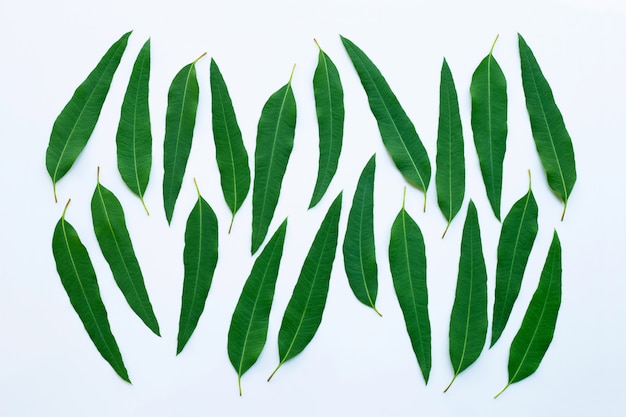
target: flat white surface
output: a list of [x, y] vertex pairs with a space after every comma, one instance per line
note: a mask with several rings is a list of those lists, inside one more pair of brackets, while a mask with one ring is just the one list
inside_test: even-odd
[[[0, 2], [0, 217], [3, 223], [0, 241], [0, 415], [4, 417], [43, 416], [238, 416], [242, 415], [307, 416], [395, 416], [410, 415], [445, 416], [615, 416], [624, 412], [626, 290], [624, 196], [624, 122], [626, 115], [626, 6], [619, 0], [502, 1], [260, 1], [96, 2], [60, 1]], [[210, 124], [209, 58], [197, 63], [201, 97], [192, 152], [171, 227], [167, 226], [162, 206], [162, 147], [167, 91], [175, 72], [205, 51], [217, 60], [228, 85], [252, 162], [259, 111], [270, 94], [287, 82], [293, 63], [297, 64], [293, 85], [299, 111], [295, 142], [270, 234], [289, 215], [289, 225], [265, 349], [255, 366], [243, 378], [243, 398], [238, 396], [236, 375], [226, 355], [226, 338], [232, 312], [253, 261], [250, 255], [251, 193], [238, 215], [231, 235], [226, 235], [230, 215], [221, 193]], [[511, 320], [498, 344], [458, 377], [447, 395], [441, 392], [452, 377], [447, 338], [457, 272], [461, 232], [470, 196], [478, 207], [488, 276], [490, 319], [499, 228], [486, 198], [470, 129], [469, 83], [474, 69], [489, 50], [497, 33], [501, 35], [494, 52], [508, 80], [509, 128], [502, 200], [502, 216], [526, 192], [528, 168], [533, 171], [533, 188], [539, 207], [539, 232]], [[380, 68], [416, 126], [434, 166], [439, 99], [439, 73], [444, 55], [451, 66], [459, 95], [466, 148], [467, 179], [465, 204], [443, 241], [439, 237], [446, 224], [437, 206], [433, 176], [428, 193], [428, 211], [421, 213], [423, 193], [409, 187], [406, 206], [424, 232], [427, 250], [433, 361], [430, 383], [425, 386], [409, 342], [389, 274], [387, 250], [390, 226], [401, 205], [404, 182], [384, 148], [360, 82], [338, 37], [341, 33], [365, 50]], [[340, 245], [357, 178], [372, 153], [377, 153], [375, 217], [379, 276], [378, 307], [384, 317], [361, 305], [350, 292], [338, 249], [323, 323], [308, 349], [285, 365], [270, 383], [264, 382], [277, 363], [276, 339], [282, 315], [315, 232], [335, 194], [344, 190]], [[521, 83], [516, 32], [528, 41], [553, 89], [574, 143], [578, 175], [564, 223], [559, 222], [562, 205], [548, 188], [530, 132]], [[111, 324], [134, 385], [123, 382], [99, 355], [73, 311], [56, 272], [50, 246], [53, 228], [70, 196], [67, 220], [74, 225], [92, 257]], [[45, 169], [45, 152], [53, 122], [69, 98], [113, 41], [132, 28], [132, 35], [93, 136], [74, 167], [58, 184], [59, 204], [53, 202], [51, 182]], [[163, 336], [156, 338], [130, 310], [114, 282], [93, 235], [89, 205], [99, 165], [102, 182], [120, 198]], [[136, 54], [149, 36], [152, 40], [150, 99], [153, 133], [153, 170], [145, 199], [153, 215], [147, 218], [138, 199], [124, 186], [117, 172], [114, 141], [122, 98]], [[555, 228], [563, 246], [563, 299], [554, 339], [538, 371], [494, 401], [492, 397], [507, 383], [508, 348], [533, 293]], [[203, 316], [183, 354], [175, 356], [182, 277], [183, 234], [186, 218], [196, 199], [193, 176], [221, 221], [219, 262]], [[318, 208], [307, 211], [317, 172], [317, 131], [311, 82], [317, 59], [315, 37], [339, 68], [345, 90], [346, 120], [344, 146], [336, 178]]]

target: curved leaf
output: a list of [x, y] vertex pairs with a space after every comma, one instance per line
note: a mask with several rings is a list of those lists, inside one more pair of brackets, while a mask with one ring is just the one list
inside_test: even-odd
[[321, 199], [325, 193], [337, 169], [339, 157], [341, 152], [343, 138], [344, 116], [343, 89], [337, 68], [328, 56], [318, 44], [319, 51], [318, 62], [314, 75], [313, 82], [319, 133], [319, 171], [309, 208], [314, 207]]
[[487, 274], [482, 249], [481, 239], [477, 213], [474, 203], [470, 200], [462, 237], [458, 278], [455, 299], [451, 314], [449, 335], [450, 343], [450, 357], [454, 372], [454, 377], [444, 392], [448, 390], [458, 375], [478, 359], [485, 343], [488, 324], [487, 315]]
[[549, 185], [553, 192], [565, 203], [561, 220], [564, 218], [568, 200], [577, 178], [573, 145], [564, 123], [562, 115], [555, 102], [551, 88], [544, 76], [532, 52], [521, 35], [518, 34], [522, 76], [522, 81], [532, 132], [540, 159], [546, 172]]
[[210, 76], [212, 103], [212, 126], [216, 152], [216, 158], [220, 174], [221, 185], [225, 200], [232, 213], [232, 217], [229, 229], [230, 234], [235, 215], [241, 206], [248, 193], [250, 185], [250, 172], [247, 152], [244, 146], [241, 132], [239, 128], [230, 96], [225, 82], [215, 61], [211, 58], [210, 71]]
[[529, 188], [527, 194], [517, 201], [513, 206], [503, 222], [497, 252], [496, 288], [493, 314], [491, 347], [495, 344], [501, 335], [507, 323], [514, 304], [518, 296], [524, 273], [538, 229], [538, 207], [532, 192], [529, 179]]
[[239, 391], [241, 396], [241, 377], [256, 362], [262, 351], [266, 341], [269, 321], [269, 317], [274, 295], [275, 287], [282, 255], [287, 224], [286, 218], [256, 260], [242, 291], [232, 317], [228, 335], [228, 353], [231, 363], [237, 372]]
[[463, 135], [457, 94], [452, 74], [445, 58], [441, 70], [440, 93], [440, 108], [438, 130], [436, 163], [437, 169], [435, 178], [437, 190], [438, 204], [448, 223], [442, 237], [444, 237], [453, 219], [461, 208], [465, 192], [465, 167]]
[[412, 347], [418, 361], [424, 380], [428, 383], [431, 366], [431, 333], [428, 309], [428, 295], [426, 277], [426, 259], [424, 239], [419, 227], [406, 211], [403, 203], [402, 208], [392, 224], [389, 249], [389, 262], [395, 291], [401, 308]]
[[475, 145], [488, 198], [496, 218], [500, 221], [500, 212], [503, 164], [506, 147], [506, 139], [508, 131], [507, 122], [507, 103], [506, 80], [503, 72], [492, 54], [497, 38], [496, 38], [489, 53], [481, 62], [473, 74], [470, 89], [472, 105], [471, 122]]
[[374, 200], [374, 182], [376, 162], [374, 154], [365, 166], [359, 179], [348, 219], [346, 233], [343, 246], [344, 264], [350, 286], [357, 299], [364, 304], [373, 308], [376, 313], [382, 315], [375, 307], [378, 286], [377, 277], [377, 268], [375, 248], [373, 216]]
[[149, 213], [144, 200], [144, 194], [149, 181], [152, 159], [152, 139], [148, 97], [149, 93], [150, 63], [150, 40], [148, 40], [141, 49], [135, 62], [124, 98], [116, 137], [118, 169], [123, 180], [126, 184], [140, 199], [147, 213]]
[[56, 188], [56, 183], [67, 173], [86, 145], [94, 129], [100, 114], [105, 99], [111, 84], [113, 76], [119, 64], [131, 33], [128, 32], [112, 45], [101, 59], [97, 65], [76, 90], [55, 121], [52, 130], [49, 144], [46, 153], [46, 167], [53, 183], [55, 201], [57, 201]]
[[340, 193], [330, 207], [316, 235], [305, 260], [299, 277], [290, 300], [286, 308], [278, 336], [279, 358], [279, 364], [269, 377], [268, 382], [281, 366], [288, 360], [301, 353], [312, 339], [320, 325], [327, 297], [332, 267], [335, 258], [338, 235], [338, 225], [341, 209], [342, 193]]
[[146, 290], [142, 273], [133, 248], [129, 233], [126, 226], [123, 209], [119, 201], [111, 191], [101, 185], [98, 174], [97, 185], [91, 201], [92, 218], [95, 234], [102, 252], [110, 267], [115, 280], [131, 308], [154, 333], [160, 336], [158, 323], [156, 318]]
[[171, 222], [176, 201], [179, 194], [191, 147], [198, 103], [199, 90], [196, 75], [195, 65], [206, 53], [191, 63], [182, 68], [173, 79], [168, 94], [168, 103], [166, 117], [166, 126], [164, 144], [164, 166], [163, 189], [164, 208], [168, 224]]
[[363, 51], [348, 39], [341, 37], [344, 46], [359, 76], [368, 98], [370, 108], [377, 121], [382, 139], [395, 164], [407, 181], [424, 191], [424, 212], [426, 208], [426, 192], [430, 181], [431, 169], [427, 153], [412, 123], [385, 79], [379, 70]]
[[296, 104], [291, 85], [293, 70], [288, 83], [272, 94], [264, 106], [259, 121], [257, 133], [255, 155], [255, 170], [252, 207], [252, 240], [251, 251], [254, 255], [266, 237], [277, 204], [284, 175], [293, 146], [296, 120]]
[[198, 200], [189, 215], [186, 226], [185, 237], [185, 245], [183, 254], [184, 268], [184, 275], [181, 310], [179, 324], [177, 355], [181, 352], [194, 331], [204, 308], [218, 259], [218, 222], [215, 214], [209, 204], [202, 197], [196, 184], [196, 188], [198, 196]]
[[512, 384], [522, 380], [534, 373], [539, 366], [553, 338], [559, 309], [561, 301], [561, 279], [562, 273], [560, 241], [555, 231], [538, 285], [524, 317], [520, 328], [511, 345], [508, 367], [509, 381], [505, 387], [496, 397], [500, 395]]
[[87, 251], [73, 226], [64, 219], [69, 200], [61, 218], [55, 228], [52, 241], [52, 248], [57, 270], [63, 285], [72, 305], [82, 322], [90, 338], [102, 356], [112, 367], [119, 376], [126, 381], [130, 382], [120, 351], [110, 328], [106, 310], [101, 298], [95, 272]]

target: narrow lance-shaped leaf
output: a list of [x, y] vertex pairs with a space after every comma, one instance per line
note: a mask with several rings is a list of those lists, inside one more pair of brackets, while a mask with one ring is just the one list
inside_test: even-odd
[[316, 235], [305, 260], [291, 298], [286, 308], [278, 335], [279, 363], [268, 379], [268, 382], [283, 364], [303, 351], [312, 339], [320, 326], [327, 297], [330, 277], [335, 256], [338, 237], [338, 225], [341, 209], [342, 194], [340, 193], [330, 207]]
[[483, 253], [477, 212], [474, 203], [470, 200], [462, 237], [458, 277], [455, 299], [451, 313], [449, 337], [450, 349], [450, 357], [454, 372], [454, 377], [444, 392], [448, 390], [458, 375], [478, 359], [485, 343], [488, 324], [487, 313], [487, 276]]
[[119, 64], [131, 33], [128, 32], [112, 45], [92, 71], [76, 90], [55, 121], [52, 130], [49, 144], [46, 153], [46, 168], [52, 180], [55, 200], [57, 202], [56, 184], [70, 169], [86, 145], [94, 129], [100, 114], [105, 99], [109, 91], [113, 76]]
[[472, 105], [471, 119], [474, 141], [488, 198], [496, 218], [500, 220], [503, 163], [506, 149], [506, 140], [508, 131], [507, 122], [507, 103], [506, 80], [504, 74], [492, 53], [497, 41], [496, 37], [489, 54], [483, 59], [473, 74], [470, 89]]
[[503, 222], [497, 252], [496, 286], [493, 316], [491, 346], [495, 345], [502, 333], [507, 323], [513, 307], [519, 293], [524, 273], [538, 229], [538, 207], [532, 192], [529, 172], [529, 186], [527, 194], [517, 201], [513, 206]]
[[296, 104], [291, 85], [294, 67], [288, 83], [271, 95], [263, 108], [258, 125], [255, 154], [255, 173], [253, 190], [252, 213], [252, 238], [251, 253], [255, 253], [261, 245], [267, 234], [277, 204], [284, 175], [293, 146], [296, 121]]
[[152, 142], [151, 125], [148, 100], [149, 94], [150, 62], [150, 40], [148, 40], [140, 50], [134, 65], [121, 109], [121, 113], [116, 137], [118, 169], [123, 180], [126, 184], [140, 199], [147, 213], [149, 213], [144, 200], [144, 196], [149, 180], [152, 161]]
[[211, 207], [201, 196], [197, 184], [194, 179], [198, 196], [197, 202], [190, 213], [187, 221], [185, 235], [185, 243], [183, 255], [184, 269], [184, 275], [181, 310], [179, 324], [177, 355], [181, 352], [194, 331], [204, 308], [218, 259], [218, 222], [215, 214]]
[[456, 89], [450, 68], [444, 58], [441, 71], [440, 90], [440, 106], [438, 130], [436, 163], [437, 169], [435, 178], [437, 190], [438, 204], [447, 221], [447, 225], [442, 237], [444, 237], [453, 219], [461, 208], [465, 192], [465, 167], [463, 135]]
[[168, 95], [168, 103], [166, 117], [166, 126], [164, 144], [164, 166], [163, 189], [164, 208], [168, 223], [171, 223], [175, 204], [181, 188], [183, 178], [190, 152], [195, 124], [199, 93], [195, 64], [207, 53], [204, 53], [193, 62], [182, 68], [176, 75], [171, 84]]
[[561, 249], [559, 238], [555, 230], [551, 245], [541, 275], [538, 286], [532, 298], [519, 330], [512, 342], [510, 350], [508, 367], [509, 381], [505, 387], [496, 397], [500, 395], [512, 384], [522, 380], [534, 373], [539, 366], [553, 338], [559, 309], [561, 301], [561, 280], [562, 276]]
[[350, 287], [358, 300], [364, 304], [374, 309], [378, 315], [382, 315], [375, 307], [378, 286], [377, 275], [377, 268], [375, 248], [373, 216], [374, 202], [374, 183], [376, 162], [374, 154], [365, 166], [359, 179], [348, 218], [346, 233], [343, 245], [344, 266]]
[[341, 37], [344, 46], [359, 76], [368, 98], [370, 108], [377, 122], [383, 142], [398, 169], [408, 181], [424, 192], [424, 212], [426, 208], [426, 193], [430, 181], [431, 169], [427, 153], [412, 123], [385, 79], [379, 70], [364, 52], [348, 39]]
[[423, 376], [427, 384], [431, 368], [431, 333], [428, 309], [428, 296], [426, 276], [426, 257], [424, 240], [420, 228], [405, 210], [404, 199], [402, 208], [395, 219], [391, 229], [389, 252], [389, 262], [395, 291], [404, 317], [406, 328]]
[[228, 335], [228, 353], [231, 363], [237, 372], [239, 391], [241, 396], [241, 376], [254, 365], [261, 353], [265, 344], [267, 336], [270, 312], [273, 300], [280, 262], [282, 256], [287, 224], [286, 218], [256, 260], [243, 289], [232, 317]]
[[115, 281], [132, 309], [155, 334], [160, 335], [159, 326], [146, 290], [142, 273], [134, 251], [131, 239], [125, 221], [123, 209], [119, 201], [111, 191], [101, 185], [98, 170], [98, 181], [91, 202], [92, 217], [94, 230], [101, 250], [111, 269]]
[[532, 52], [521, 35], [518, 35], [522, 77], [522, 81], [532, 132], [540, 159], [546, 172], [549, 186], [553, 191], [564, 203], [564, 207], [561, 220], [564, 218], [568, 200], [577, 178], [573, 146], [570, 136], [565, 126], [562, 115], [555, 102], [551, 88], [543, 74]]
[[313, 85], [319, 133], [319, 172], [309, 207], [314, 207], [321, 199], [325, 193], [337, 169], [339, 157], [342, 149], [344, 118], [344, 96], [343, 89], [337, 68], [328, 56], [315, 41], [319, 49], [318, 64], [314, 74]]
[[63, 285], [72, 305], [82, 322], [90, 338], [102, 356], [112, 367], [119, 376], [126, 381], [130, 382], [122, 357], [115, 339], [111, 331], [106, 310], [101, 298], [95, 272], [87, 251], [73, 226], [64, 219], [69, 202], [69, 199], [62, 216], [55, 228], [52, 243], [52, 248], [57, 270]]
[[232, 102], [225, 82], [215, 61], [211, 58], [210, 71], [210, 76], [212, 103], [212, 126], [216, 152], [216, 158], [219, 170], [222, 189], [225, 200], [232, 213], [232, 217], [229, 229], [230, 234], [235, 215], [241, 206], [248, 193], [250, 185], [250, 172], [247, 153], [243, 143], [241, 131], [238, 125]]

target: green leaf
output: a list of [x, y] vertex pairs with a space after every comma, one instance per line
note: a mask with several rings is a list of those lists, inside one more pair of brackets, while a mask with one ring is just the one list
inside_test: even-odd
[[454, 377], [444, 392], [448, 390], [458, 375], [478, 359], [485, 343], [488, 324], [487, 315], [487, 276], [483, 253], [477, 212], [474, 203], [470, 200], [462, 237], [458, 278], [455, 299], [451, 313], [449, 337], [450, 341], [450, 357], [454, 372]]
[[288, 360], [302, 352], [312, 339], [320, 325], [327, 297], [332, 267], [335, 258], [338, 235], [338, 225], [341, 209], [342, 193], [340, 193], [330, 207], [316, 235], [305, 260], [291, 298], [286, 308], [278, 336], [279, 358], [279, 364], [269, 377], [268, 382], [281, 366]]
[[438, 204], [448, 223], [442, 237], [444, 237], [453, 219], [461, 208], [465, 192], [465, 167], [463, 134], [459, 110], [458, 98], [451, 71], [445, 58], [441, 70], [440, 93], [440, 107], [438, 131], [436, 163], [437, 169], [435, 178], [437, 190]]
[[62, 216], [55, 228], [52, 241], [52, 248], [57, 270], [63, 285], [72, 305], [82, 322], [90, 338], [102, 356], [112, 367], [119, 376], [126, 381], [130, 382], [120, 351], [110, 328], [106, 310], [101, 298], [95, 272], [87, 251], [73, 226], [64, 219], [69, 202], [69, 199]]
[[520, 34], [519, 39], [519, 48], [521, 63], [522, 81], [532, 132], [540, 159], [546, 172], [549, 186], [553, 191], [564, 203], [564, 207], [561, 220], [564, 218], [568, 200], [577, 178], [573, 145], [564, 123], [562, 115], [555, 102], [551, 88], [544, 76], [532, 52]]
[[105, 99], [109, 90], [113, 76], [119, 64], [131, 33], [128, 32], [112, 45], [92, 71], [76, 90], [55, 121], [52, 130], [49, 144], [46, 153], [46, 167], [53, 183], [55, 202], [57, 201], [56, 184], [70, 169], [86, 145], [94, 129], [100, 114]]
[[341, 37], [344, 46], [359, 76], [368, 98], [370, 108], [377, 122], [383, 142], [398, 169], [408, 181], [424, 192], [424, 212], [426, 208], [426, 192], [430, 181], [431, 169], [427, 153], [418, 135], [412, 122], [407, 115], [382, 74], [366, 54], [347, 38]]
[[251, 253], [255, 253], [261, 245], [267, 234], [277, 204], [284, 175], [293, 146], [296, 121], [296, 104], [291, 85], [293, 74], [293, 69], [288, 83], [272, 94], [264, 106], [259, 121], [257, 133], [255, 155], [255, 170], [252, 207], [252, 238]]
[[215, 61], [211, 58], [210, 71], [210, 76], [212, 103], [212, 126], [216, 152], [216, 158], [219, 170], [222, 189], [225, 200], [232, 213], [232, 217], [229, 229], [230, 233], [236, 212], [239, 210], [248, 193], [250, 185], [250, 172], [247, 153], [243, 143], [242, 136], [226, 84]]
[[164, 207], [167, 220], [170, 224], [172, 218], [175, 205], [181, 186], [191, 148], [198, 104], [199, 90], [196, 75], [195, 64], [207, 53], [204, 53], [193, 62], [182, 68], [176, 75], [171, 84], [168, 95], [168, 103], [166, 117], [166, 126], [164, 144], [164, 166], [163, 189]]
[[123, 209], [119, 201], [111, 191], [101, 185], [98, 171], [98, 181], [91, 202], [92, 217], [95, 234], [102, 252], [110, 267], [115, 280], [131, 308], [154, 333], [160, 336], [158, 323], [156, 318], [146, 290], [142, 273], [133, 248], [129, 233], [126, 226]]
[[500, 395], [512, 384], [522, 380], [534, 373], [539, 366], [553, 338], [559, 309], [561, 301], [561, 280], [562, 276], [561, 249], [559, 238], [555, 230], [538, 286], [532, 298], [523, 320], [520, 328], [511, 345], [508, 367], [509, 381], [505, 387], [496, 397]]
[[218, 259], [218, 222], [215, 214], [211, 207], [201, 196], [196, 182], [196, 188], [198, 196], [198, 200], [189, 215], [186, 226], [185, 237], [185, 243], [183, 255], [184, 267], [184, 275], [181, 310], [179, 324], [177, 355], [181, 352], [194, 331], [204, 308]]
[[144, 195], [149, 181], [152, 159], [152, 139], [148, 97], [149, 93], [150, 63], [150, 40], [148, 40], [140, 50], [134, 65], [121, 109], [121, 114], [116, 137], [118, 169], [123, 180], [127, 185], [140, 199], [147, 213], [149, 213], [144, 200]]
[[318, 64], [314, 74], [313, 83], [319, 134], [319, 171], [309, 208], [314, 207], [321, 199], [325, 193], [337, 169], [339, 157], [341, 152], [343, 136], [344, 116], [343, 89], [337, 68], [332, 61], [316, 42], [319, 49]]
[[375, 307], [378, 286], [377, 277], [377, 268], [375, 248], [373, 219], [374, 197], [374, 183], [376, 162], [374, 154], [369, 161], [362, 172], [357, 185], [348, 219], [346, 233], [343, 246], [344, 264], [350, 286], [357, 299], [364, 304], [373, 308], [376, 313], [382, 315]]
[[266, 341], [268, 329], [270, 311], [272, 305], [279, 268], [282, 255], [287, 225], [286, 218], [256, 260], [243, 289], [232, 317], [228, 335], [228, 353], [231, 363], [237, 372], [239, 391], [241, 396], [241, 377], [256, 362], [262, 351]]
[[503, 72], [492, 54], [497, 38], [496, 37], [489, 54], [483, 59], [473, 74], [470, 89], [472, 105], [471, 116], [471, 122], [476, 149], [488, 198], [496, 218], [500, 221], [500, 212], [503, 164], [506, 147], [506, 141], [508, 129], [507, 124], [507, 103], [506, 80]]
[[519, 293], [524, 273], [538, 230], [538, 206], [532, 193], [529, 176], [529, 186], [527, 194], [517, 201], [513, 206], [503, 222], [497, 252], [496, 288], [493, 314], [491, 346], [495, 345], [502, 333], [507, 323], [513, 307]]
[[426, 259], [424, 239], [419, 227], [406, 211], [403, 199], [403, 205], [392, 225], [389, 248], [389, 261], [395, 291], [404, 317], [406, 328], [423, 376], [426, 383], [428, 382], [431, 366], [431, 333], [428, 309], [428, 296], [426, 276]]

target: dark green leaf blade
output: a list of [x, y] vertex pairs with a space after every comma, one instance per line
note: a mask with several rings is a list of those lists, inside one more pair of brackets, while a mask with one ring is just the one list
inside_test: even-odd
[[406, 211], [404, 205], [392, 224], [389, 249], [389, 261], [394, 287], [403, 315], [408, 334], [425, 382], [428, 383], [432, 360], [431, 355], [431, 333], [428, 309], [428, 296], [426, 276], [426, 259], [424, 239], [420, 229], [417, 224]]
[[520, 328], [511, 345], [508, 367], [509, 381], [505, 387], [496, 397], [500, 395], [512, 384], [522, 380], [534, 373], [539, 366], [553, 338], [559, 309], [561, 301], [561, 285], [562, 273], [561, 246], [556, 230], [541, 274], [538, 286], [532, 298], [523, 320]]
[[538, 230], [538, 207], [532, 192], [529, 180], [529, 188], [527, 194], [517, 201], [513, 206], [503, 222], [497, 252], [496, 286], [493, 316], [491, 346], [495, 345], [502, 333], [507, 323], [513, 307], [519, 293], [524, 273]]
[[522, 81], [532, 132], [539, 157], [546, 172], [549, 186], [553, 191], [564, 203], [564, 207], [561, 221], [564, 217], [568, 200], [577, 178], [573, 146], [570, 136], [565, 126], [562, 115], [556, 104], [551, 88], [543, 74], [532, 51], [526, 43], [522, 36], [518, 34], [522, 76]]
[[228, 335], [228, 353], [231, 363], [237, 372], [239, 391], [241, 396], [241, 377], [256, 362], [262, 351], [266, 341], [270, 314], [284, 243], [287, 225], [286, 218], [256, 260], [242, 291], [232, 317]]
[[46, 167], [53, 183], [55, 201], [57, 201], [56, 184], [70, 169], [86, 145], [95, 127], [112, 81], [113, 76], [119, 64], [131, 33], [128, 32], [112, 45], [101, 59], [97, 65], [76, 90], [55, 121], [52, 130], [49, 144], [46, 153]]
[[257, 133], [255, 155], [255, 170], [252, 207], [252, 240], [251, 251], [254, 255], [266, 237], [277, 204], [284, 175], [293, 146], [296, 121], [296, 104], [291, 85], [293, 70], [288, 83], [272, 94], [264, 106], [259, 121]]
[[164, 166], [163, 189], [164, 208], [168, 224], [171, 222], [176, 201], [179, 194], [191, 148], [198, 104], [199, 90], [196, 74], [195, 64], [206, 54], [203, 54], [193, 62], [185, 66], [177, 73], [172, 82], [168, 94], [168, 103], [166, 117], [166, 126], [164, 144]]
[[216, 158], [220, 174], [221, 185], [225, 200], [232, 213], [232, 217], [229, 229], [230, 233], [235, 215], [241, 206], [248, 193], [250, 185], [250, 172], [247, 152], [244, 146], [241, 133], [227, 87], [222, 75], [215, 61], [211, 58], [210, 71], [210, 76], [212, 103], [212, 126], [216, 152]]
[[345, 113], [343, 100], [344, 96], [343, 89], [338, 71], [335, 65], [318, 44], [319, 49], [318, 64], [314, 74], [313, 83], [319, 134], [319, 167], [317, 179], [309, 207], [314, 207], [321, 199], [325, 193], [336, 171], [342, 147], [344, 120]]
[[218, 223], [216, 215], [208, 203], [202, 198], [196, 184], [198, 200], [189, 215], [186, 226], [185, 237], [185, 245], [183, 254], [184, 268], [184, 276], [182, 298], [178, 337], [177, 354], [181, 352], [193, 333], [202, 314], [212, 281], [218, 258]]
[[91, 201], [92, 220], [95, 233], [102, 252], [110, 267], [115, 280], [131, 308], [154, 333], [160, 336], [159, 326], [146, 290], [142, 273], [134, 251], [131, 239], [125, 222], [125, 218], [122, 206], [116, 196], [101, 184], [98, 175], [98, 182]]
[[458, 375], [478, 359], [485, 343], [488, 324], [487, 313], [487, 276], [485, 263], [482, 251], [482, 246], [477, 212], [474, 203], [470, 200], [462, 237], [458, 278], [455, 299], [451, 314], [449, 335], [450, 343], [450, 357], [454, 372], [454, 377], [444, 392], [448, 390]]
[[341, 211], [342, 193], [340, 193], [330, 207], [316, 235], [302, 267], [301, 272], [291, 298], [286, 308], [278, 335], [279, 357], [279, 364], [269, 377], [268, 382], [280, 367], [288, 360], [302, 352], [312, 339], [320, 325], [327, 298], [329, 283], [336, 251], [338, 235], [338, 225]]
[[66, 206], [62, 216], [55, 228], [52, 243], [52, 248], [57, 270], [63, 285], [73, 307], [80, 318], [90, 338], [102, 356], [112, 367], [119, 376], [126, 381], [130, 382], [120, 351], [110, 328], [106, 310], [101, 298], [95, 272], [87, 251], [73, 226], [65, 220]]
[[471, 119], [474, 141], [488, 198], [496, 218], [500, 221], [500, 211], [502, 184], [503, 163], [506, 150], [506, 140], [508, 131], [507, 122], [507, 103], [506, 80], [503, 72], [492, 54], [497, 38], [489, 53], [481, 62], [473, 74], [470, 89], [472, 105]]
[[124, 98], [116, 137], [118, 169], [123, 180], [126, 184], [140, 199], [145, 210], [149, 214], [144, 200], [144, 196], [149, 180], [152, 161], [152, 142], [151, 125], [148, 99], [149, 95], [150, 63], [150, 39], [143, 46], [139, 53], [135, 62]]
[[444, 59], [441, 72], [440, 91], [440, 108], [438, 129], [436, 162], [437, 168], [435, 177], [437, 192], [438, 204], [448, 223], [442, 237], [444, 237], [453, 219], [461, 208], [465, 192], [465, 173], [464, 142], [457, 94], [452, 74], [446, 60]]
[[359, 179], [348, 218], [346, 233], [343, 246], [344, 265], [350, 286], [357, 299], [362, 303], [372, 308], [377, 314], [382, 315], [375, 307], [378, 286], [377, 275], [378, 270], [376, 260], [373, 217], [374, 199], [374, 183], [376, 162], [374, 154], [365, 166]]
[[377, 121], [382, 139], [395, 164], [407, 181], [411, 183], [424, 192], [424, 211], [426, 207], [426, 193], [430, 181], [431, 169], [427, 153], [412, 123], [385, 79], [379, 70], [366, 54], [352, 42], [342, 36], [341, 40], [359, 76], [368, 98], [370, 108]]

